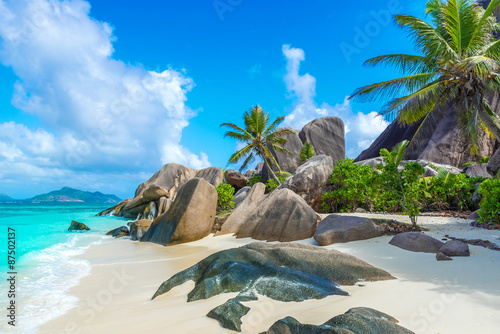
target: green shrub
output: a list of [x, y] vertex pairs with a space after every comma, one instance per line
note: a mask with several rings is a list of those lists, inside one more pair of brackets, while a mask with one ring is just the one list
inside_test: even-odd
[[[278, 187], [278, 183], [273, 179], [269, 179], [265, 184], [267, 189], [269, 193], [273, 191]], [[289, 177], [282, 176], [278, 176], [277, 174], [277, 177], [281, 183], [287, 179]]]
[[369, 185], [375, 173], [370, 166], [365, 166], [354, 164], [352, 159], [347, 159], [338, 162], [335, 167], [329, 180], [332, 183], [333, 191], [323, 195], [322, 200], [322, 207], [325, 212], [345, 212], [353, 210], [367, 202], [367, 198], [369, 191]]
[[258, 174], [253, 174], [251, 178], [249, 180], [249, 186], [252, 187], [253, 187], [254, 184], [261, 182], [261, 183], [265, 183], [263, 178]]
[[482, 199], [480, 203], [480, 209], [479, 214], [480, 218], [479, 221], [483, 223], [491, 222], [495, 224], [500, 223], [500, 217], [499, 213], [500, 209], [500, 180], [496, 179], [486, 180], [482, 182], [479, 188], [479, 192], [482, 196]]
[[231, 185], [223, 183], [219, 185], [216, 188], [218, 194], [218, 198], [217, 207], [218, 212], [223, 211], [230, 210], [234, 208], [234, 192], [235, 190]]

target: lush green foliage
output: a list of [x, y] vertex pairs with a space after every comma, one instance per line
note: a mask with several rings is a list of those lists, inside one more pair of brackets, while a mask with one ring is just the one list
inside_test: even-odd
[[316, 155], [314, 148], [310, 143], [306, 141], [303, 146], [300, 152], [300, 157], [301, 163], [303, 163]]
[[352, 211], [359, 207], [372, 211], [383, 212], [406, 212], [414, 224], [416, 219], [422, 209], [429, 210], [440, 210], [452, 208], [469, 209], [474, 209], [473, 196], [482, 178], [469, 178], [464, 174], [455, 175], [442, 168], [438, 168], [438, 175], [434, 177], [422, 177], [425, 169], [414, 161], [400, 166], [407, 142], [399, 143], [391, 152], [384, 150], [380, 151], [386, 165], [378, 165], [375, 172], [370, 166], [364, 166], [353, 164], [353, 160], [347, 159], [337, 163], [330, 179], [333, 190], [323, 196], [323, 211], [328, 212], [343, 212]]
[[322, 198], [323, 201], [322, 206], [324, 211], [345, 212], [353, 210], [366, 204], [369, 193], [370, 185], [375, 174], [371, 167], [354, 164], [352, 159], [346, 159], [337, 163], [329, 180], [333, 186], [333, 191], [325, 194]]
[[[268, 192], [272, 192], [273, 191], [279, 186], [275, 179], [269, 179], [265, 184], [268, 191]], [[278, 178], [281, 184], [284, 180], [288, 177], [278, 176]]]
[[279, 117], [269, 125], [269, 113], [265, 113], [259, 105], [253, 107], [244, 114], [244, 128], [238, 126], [232, 123], [224, 123], [220, 125], [231, 129], [226, 132], [224, 137], [229, 137], [247, 144], [246, 146], [232, 155], [229, 160], [230, 163], [236, 163], [241, 160], [245, 160], [242, 165], [240, 171], [246, 168], [248, 164], [254, 161], [256, 156], [262, 158], [272, 177], [277, 181], [279, 181], [270, 166], [275, 164], [281, 172], [279, 165], [269, 149], [270, 148], [276, 151], [289, 154], [290, 152], [282, 147], [288, 140], [282, 137], [286, 134], [294, 134], [293, 131], [286, 129], [278, 129], [279, 124], [284, 120], [284, 116]]
[[261, 182], [261, 183], [265, 183], [263, 178], [258, 174], [253, 174], [251, 178], [249, 180], [249, 186], [252, 187], [253, 187], [254, 184]]
[[216, 187], [217, 192], [218, 196], [217, 207], [218, 211], [230, 210], [234, 208], [234, 193], [235, 189], [230, 185], [225, 183], [222, 183]]
[[480, 207], [479, 215], [480, 217], [479, 221], [482, 222], [500, 223], [500, 179], [493, 179], [491, 180], [486, 180], [480, 184], [479, 192], [482, 196]]
[[489, 100], [489, 94], [500, 89], [500, 43], [494, 33], [500, 29], [494, 14], [500, 4], [498, 0], [492, 0], [486, 10], [469, 0], [428, 0], [426, 6], [426, 12], [429, 22], [411, 15], [394, 15], [395, 23], [404, 30], [413, 42], [418, 55], [404, 54], [392, 54], [375, 57], [366, 61], [365, 66], [393, 66], [404, 75], [399, 78], [369, 85], [356, 90], [351, 97], [362, 101], [371, 101], [384, 100], [389, 101], [380, 113], [396, 116], [401, 123], [408, 124], [422, 120], [419, 130], [411, 141], [415, 143], [428, 136], [427, 130], [432, 128], [438, 122], [449, 102], [453, 101], [453, 109], [457, 114], [459, 128], [471, 144], [471, 150], [476, 153], [481, 133], [487, 132], [500, 140], [500, 118], [494, 113]]

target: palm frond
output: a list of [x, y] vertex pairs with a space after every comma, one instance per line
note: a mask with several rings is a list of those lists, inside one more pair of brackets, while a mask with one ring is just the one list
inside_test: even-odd
[[380, 65], [385, 67], [390, 66], [403, 73], [412, 74], [426, 72], [433, 72], [437, 69], [428, 63], [426, 58], [421, 56], [404, 54], [389, 54], [375, 57], [367, 60], [363, 65], [369, 67], [374, 67]]

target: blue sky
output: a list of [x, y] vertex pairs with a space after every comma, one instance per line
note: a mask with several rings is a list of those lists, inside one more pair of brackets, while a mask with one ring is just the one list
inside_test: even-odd
[[425, 1], [373, 1], [341, 2], [319, 0], [306, 4], [302, 1], [279, 2], [240, 0], [133, 1], [33, 0], [0, 0], [0, 192], [20, 199], [64, 186], [114, 193], [123, 198], [130, 197], [138, 184], [147, 179], [165, 163], [173, 161], [195, 168], [212, 165], [226, 167], [228, 158], [238, 144], [223, 137], [224, 130], [218, 127], [223, 122], [241, 123], [241, 114], [257, 103], [274, 117], [286, 115], [285, 124], [299, 129], [308, 121], [326, 115], [337, 115], [345, 121], [347, 130], [347, 155], [354, 157], [370, 144], [387, 124], [373, 115], [380, 105], [350, 103], [345, 99], [356, 87], [390, 78], [398, 74], [391, 70], [362, 68], [362, 61], [379, 54], [412, 52], [411, 45], [403, 33], [386, 20], [389, 12], [423, 16]]

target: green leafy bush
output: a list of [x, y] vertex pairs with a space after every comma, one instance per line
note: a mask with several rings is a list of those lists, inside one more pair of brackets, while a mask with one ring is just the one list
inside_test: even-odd
[[479, 188], [479, 192], [482, 196], [480, 207], [479, 215], [480, 217], [479, 221], [485, 223], [487, 222], [496, 224], [500, 222], [500, 217], [499, 213], [500, 209], [500, 180], [496, 179], [492, 179], [490, 180], [486, 180], [482, 182]]
[[352, 159], [347, 159], [338, 162], [333, 171], [329, 181], [332, 183], [333, 191], [325, 194], [322, 198], [322, 207], [325, 212], [347, 212], [361, 206], [366, 203], [369, 192], [369, 185], [375, 174], [371, 167], [354, 164]]
[[225, 183], [223, 183], [219, 185], [216, 188], [218, 194], [218, 198], [217, 207], [218, 212], [234, 209], [234, 193], [235, 189], [230, 185]]
[[263, 178], [258, 174], [253, 174], [251, 178], [249, 180], [249, 186], [252, 187], [253, 187], [254, 184], [261, 182], [261, 183], [265, 183]]
[[[269, 179], [265, 184], [268, 191], [268, 192], [272, 192], [273, 191], [278, 187], [278, 183], [273, 179]], [[287, 177], [283, 176], [277, 176], [280, 182], [281, 183], [287, 179]]]

